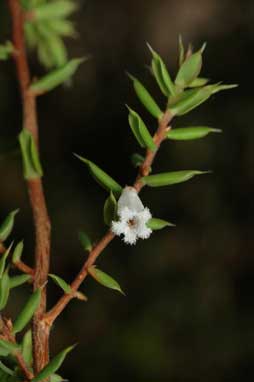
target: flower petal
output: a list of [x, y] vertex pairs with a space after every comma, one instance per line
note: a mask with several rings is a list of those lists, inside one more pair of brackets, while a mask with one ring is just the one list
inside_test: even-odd
[[131, 211], [139, 213], [140, 212], [144, 210], [144, 207], [142, 202], [138, 195], [136, 190], [132, 187], [125, 187], [118, 201], [118, 215], [121, 216], [121, 211], [126, 207], [128, 207]]

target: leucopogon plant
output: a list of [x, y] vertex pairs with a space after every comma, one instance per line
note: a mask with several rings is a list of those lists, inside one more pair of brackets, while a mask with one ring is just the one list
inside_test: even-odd
[[[6, 60], [11, 58], [15, 61], [23, 108], [23, 120], [19, 137], [19, 141], [23, 164], [23, 171], [32, 209], [35, 229], [35, 249], [33, 266], [27, 265], [22, 259], [23, 241], [8, 243], [18, 210], [10, 212], [0, 226], [0, 380], [9, 382], [28, 381], [46, 381], [57, 382], [64, 379], [57, 373], [66, 356], [74, 347], [68, 347], [55, 356], [50, 356], [49, 341], [50, 331], [56, 319], [72, 299], [87, 301], [87, 297], [78, 289], [88, 275], [104, 286], [123, 293], [118, 282], [95, 266], [97, 259], [104, 249], [116, 236], [120, 236], [126, 244], [135, 244], [138, 239], [148, 239], [154, 231], [172, 225], [171, 223], [152, 216], [149, 208], [144, 206], [139, 196], [140, 191], [146, 186], [155, 188], [180, 183], [207, 172], [198, 170], [186, 170], [152, 174], [152, 165], [162, 143], [172, 140], [195, 140], [220, 131], [206, 126], [199, 126], [172, 128], [172, 120], [187, 113], [209, 99], [215, 93], [235, 87], [237, 85], [225, 85], [221, 83], [208, 84], [208, 79], [200, 76], [205, 45], [195, 52], [189, 47], [186, 51], [179, 37], [179, 67], [174, 81], [169, 73], [160, 55], [149, 46], [152, 58], [150, 68], [152, 74], [165, 98], [165, 105], [161, 108], [140, 81], [133, 76], [129, 75], [138, 99], [157, 121], [157, 130], [152, 134], [139, 114], [127, 105], [128, 119], [131, 131], [144, 154], [133, 154], [132, 161], [139, 171], [133, 184], [123, 187], [93, 162], [79, 155], [75, 154], [87, 167], [95, 179], [108, 193], [104, 208], [104, 221], [109, 228], [105, 235], [94, 244], [85, 232], [80, 232], [80, 241], [88, 256], [79, 272], [70, 284], [57, 275], [49, 273], [50, 245], [50, 223], [42, 183], [43, 172], [39, 152], [39, 132], [36, 105], [37, 97], [70, 80], [79, 66], [86, 58], [76, 58], [69, 61], [63, 38], [77, 36], [74, 27], [68, 16], [77, 8], [73, 0], [7, 0], [12, 23], [12, 41], [4, 43], [0, 46], [0, 60]], [[9, 301], [12, 289], [20, 287], [27, 283], [31, 286], [31, 295], [16, 318], [8, 318], [3, 311]], [[38, 60], [48, 72], [41, 78], [33, 81], [28, 64], [26, 45], [37, 52]], [[47, 309], [47, 299], [48, 277], [63, 290], [63, 294], [53, 307]]]

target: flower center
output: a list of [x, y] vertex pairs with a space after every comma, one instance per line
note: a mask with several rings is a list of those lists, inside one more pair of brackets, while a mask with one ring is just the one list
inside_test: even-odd
[[136, 224], [136, 223], [135, 219], [130, 219], [128, 222], [129, 227], [131, 228], [135, 226]]

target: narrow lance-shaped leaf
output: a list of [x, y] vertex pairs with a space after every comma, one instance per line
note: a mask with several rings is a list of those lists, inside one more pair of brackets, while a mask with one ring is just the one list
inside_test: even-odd
[[0, 280], [0, 311], [4, 309], [8, 301], [9, 294], [10, 288], [10, 280], [8, 270], [8, 268], [7, 268], [4, 273], [1, 279]]
[[23, 241], [20, 241], [16, 246], [13, 252], [12, 259], [12, 261], [14, 264], [19, 262], [21, 258], [23, 252], [24, 246], [24, 245]]
[[11, 244], [5, 252], [0, 259], [0, 278], [2, 278], [5, 268], [6, 261], [12, 247], [13, 243], [11, 243]]
[[73, 37], [73, 38], [77, 36], [73, 23], [71, 21], [62, 19], [54, 19], [52, 20], [48, 20], [47, 22], [50, 27], [51, 31], [52, 31], [58, 35], [60, 36], [67, 37]]
[[32, 363], [33, 358], [32, 343], [32, 331], [30, 330], [28, 330], [23, 337], [21, 345], [21, 352], [26, 364], [31, 365]]
[[146, 223], [147, 227], [148, 227], [154, 231], [155, 230], [159, 230], [164, 228], [168, 226], [175, 226], [175, 225], [167, 221], [160, 219], [156, 218], [152, 218]]
[[90, 252], [92, 249], [92, 243], [89, 237], [85, 232], [81, 231], [80, 231], [78, 235], [79, 236], [79, 240], [84, 250]]
[[122, 294], [124, 294], [118, 282], [116, 281], [110, 276], [104, 272], [100, 270], [94, 266], [92, 266], [88, 268], [88, 272], [97, 282], [106, 287], [110, 289], [116, 290]]
[[69, 284], [66, 283], [65, 280], [64, 280], [58, 276], [53, 274], [49, 274], [49, 275], [54, 282], [67, 294], [69, 294], [73, 291], [72, 290]]
[[117, 202], [112, 192], [111, 192], [109, 196], [106, 200], [104, 206], [103, 213], [104, 217], [104, 221], [106, 225], [110, 226], [112, 221], [116, 218], [117, 212]]
[[133, 82], [134, 89], [139, 99], [145, 107], [155, 118], [159, 119], [162, 117], [163, 113], [153, 98], [140, 81], [133, 76], [129, 74], [128, 75], [129, 77]]
[[131, 161], [134, 167], [138, 167], [143, 164], [143, 163], [145, 159], [143, 156], [137, 153], [133, 153], [135, 154], [132, 154], [131, 159]]
[[102, 170], [95, 164], [87, 159], [80, 156], [76, 154], [74, 154], [77, 158], [87, 165], [92, 175], [99, 184], [103, 187], [110, 192], [111, 191], [118, 195], [122, 193], [122, 187], [112, 178]]
[[36, 377], [32, 379], [32, 382], [38, 382], [44, 380], [49, 377], [53, 374], [60, 368], [66, 357], [69, 352], [73, 350], [74, 346], [71, 346], [62, 351], [56, 356], [40, 371]]
[[183, 64], [185, 56], [185, 51], [182, 39], [182, 37], [180, 34], [178, 40], [179, 52], [179, 66], [180, 68], [182, 64]]
[[[15, 380], [13, 381], [13, 378], [12, 378], [15, 374], [15, 372], [8, 367], [1, 361], [0, 362], [0, 379], [2, 382], [19, 382], [17, 380], [15, 381]], [[4, 355], [5, 353], [2, 355], [5, 356], [9, 354]], [[1, 354], [1, 349], [0, 351], [0, 356]], [[11, 378], [8, 377], [11, 376]]]
[[187, 86], [191, 88], [200, 87], [206, 85], [209, 81], [209, 79], [208, 78], [198, 77]]
[[129, 120], [129, 124], [134, 135], [139, 143], [141, 147], [145, 147], [148, 148], [153, 151], [157, 148], [150, 133], [142, 119], [136, 112], [127, 106], [129, 111], [129, 115], [128, 120]]
[[29, 323], [39, 305], [41, 297], [41, 290], [39, 287], [38, 289], [34, 291], [30, 298], [28, 300], [24, 307], [14, 322], [13, 327], [13, 333], [15, 334], [23, 330], [25, 326]]
[[15, 351], [19, 348], [19, 347], [20, 346], [15, 343], [2, 339], [0, 339], [0, 347], [4, 348], [5, 349], [10, 353], [14, 352]]
[[10, 289], [18, 287], [32, 280], [32, 279], [31, 275], [25, 274], [21, 274], [23, 275], [19, 275], [11, 277], [10, 278]]
[[195, 108], [204, 102], [209, 99], [212, 94], [211, 88], [210, 90], [205, 87], [202, 88], [200, 88], [188, 90], [180, 94], [177, 100], [173, 105], [169, 105], [169, 110], [173, 116], [177, 115], [178, 116], [183, 115], [187, 113]]
[[164, 62], [157, 52], [156, 53], [148, 43], [148, 46], [151, 52], [153, 57], [152, 62], [152, 70], [156, 80], [163, 94], [167, 97], [171, 95], [175, 95], [176, 91], [175, 86], [171, 78]]
[[199, 51], [193, 54], [187, 59], [183, 62], [178, 72], [175, 80], [175, 84], [180, 88], [184, 88], [187, 86], [197, 78], [201, 70], [202, 64], [202, 50], [199, 50]]
[[37, 21], [52, 19], [63, 18], [67, 17], [77, 9], [77, 8], [76, 4], [72, 1], [66, 0], [55, 0], [57, 1], [43, 3], [39, 5], [33, 10], [34, 16], [34, 20]]
[[210, 133], [219, 133], [222, 131], [219, 129], [210, 128], [206, 126], [199, 126], [193, 127], [195, 126], [192, 127], [178, 128], [170, 130], [167, 134], [167, 138], [173, 140], [193, 140], [202, 138], [206, 136]]
[[19, 135], [19, 140], [21, 149], [23, 166], [23, 170], [25, 179], [35, 179], [40, 177], [44, 174], [43, 173], [42, 167], [40, 163], [38, 151], [34, 141], [34, 139], [30, 132], [26, 129], [24, 128]]
[[8, 237], [10, 234], [12, 230], [14, 225], [14, 221], [15, 217], [19, 210], [17, 209], [8, 214], [8, 215], [3, 222], [0, 227], [0, 241], [5, 241]]
[[169, 172], [146, 176], [141, 178], [141, 180], [144, 184], [149, 186], [151, 187], [155, 187], [166, 186], [184, 182], [190, 179], [196, 175], [200, 175], [203, 174], [208, 173], [207, 171], [187, 170], [182, 170], [184, 171]]
[[58, 86], [62, 84], [66, 81], [71, 78], [71, 76], [75, 73], [78, 68], [80, 64], [87, 60], [86, 58], [82, 58], [82, 59], [77, 58], [71, 60], [63, 66], [51, 72], [32, 84], [30, 87], [30, 90], [35, 93], [39, 94], [53, 89]]
[[57, 374], [53, 374], [53, 376], [52, 374], [49, 380], [51, 382], [68, 382], [68, 380], [64, 379], [64, 378]]

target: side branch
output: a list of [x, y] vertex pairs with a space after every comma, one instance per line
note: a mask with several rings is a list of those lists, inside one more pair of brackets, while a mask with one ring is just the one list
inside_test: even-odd
[[[72, 293], [65, 294], [61, 297], [53, 308], [44, 315], [44, 321], [46, 325], [50, 327], [58, 316], [59, 316], [71, 299], [75, 297], [75, 293], [78, 289], [88, 274], [88, 268], [92, 266], [95, 262], [98, 257], [101, 253], [114, 238], [115, 236], [113, 232], [110, 229], [105, 235], [96, 245], [89, 254], [88, 258], [79, 273], [74, 280], [71, 285]], [[171, 115], [167, 110], [159, 122], [158, 128], [153, 138], [155, 143], [157, 147], [156, 151], [152, 151], [148, 149], [146, 155], [145, 159], [143, 163], [140, 167], [138, 176], [133, 186], [138, 192], [142, 189], [144, 185], [141, 180], [141, 177], [148, 175], [151, 166], [154, 160], [159, 148], [161, 144], [165, 138], [167, 132], [170, 128], [168, 125], [172, 119]]]

